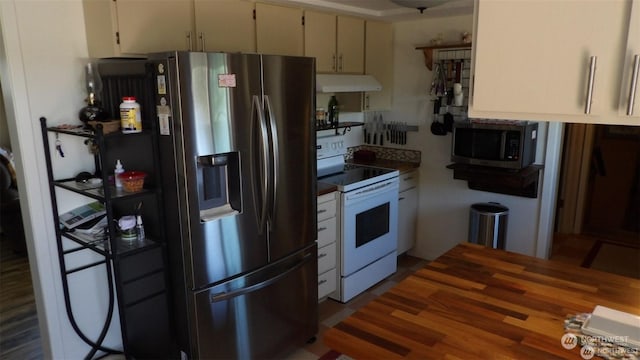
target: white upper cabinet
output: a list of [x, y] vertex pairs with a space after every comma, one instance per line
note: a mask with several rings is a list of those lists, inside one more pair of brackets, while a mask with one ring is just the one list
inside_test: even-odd
[[256, 3], [256, 22], [257, 44], [257, 52], [267, 54], [283, 55], [302, 56], [304, 52], [303, 45], [304, 40], [302, 20], [303, 14], [301, 9], [272, 5], [261, 3]]
[[337, 71], [336, 36], [336, 15], [306, 10], [304, 13], [305, 22], [304, 23], [304, 55], [310, 57], [316, 58], [316, 71], [319, 73], [333, 73]]
[[373, 76], [382, 84], [382, 91], [365, 93], [364, 104], [364, 110], [386, 110], [390, 109], [392, 104], [393, 82], [393, 29], [391, 24], [382, 22], [372, 21], [366, 21], [365, 56], [365, 73]]
[[337, 72], [355, 74], [364, 74], [364, 48], [365, 20], [347, 16], [337, 16]]
[[121, 54], [145, 54], [151, 52], [174, 50], [191, 50], [196, 40], [193, 33], [193, 0], [167, 0], [150, 2], [146, 0], [117, 0], [117, 19]]
[[[618, 115], [622, 96], [626, 98], [630, 86], [623, 73], [631, 70], [623, 64], [629, 61], [627, 39], [637, 42], [638, 31], [629, 27], [631, 3], [623, 0], [593, 1], [556, 0], [552, 1], [510, 1], [484, 0], [475, 2], [475, 19], [472, 91], [469, 112], [470, 117], [533, 120], [553, 120], [598, 123], [638, 123], [632, 118]], [[626, 91], [621, 92], [622, 83], [626, 81]], [[639, 17], [634, 10], [634, 18]], [[637, 0], [632, 4], [637, 7]]]
[[631, 5], [628, 35], [624, 56], [624, 64], [622, 68], [622, 81], [620, 93], [621, 95], [618, 109], [620, 117], [626, 121], [619, 122], [636, 125], [640, 125], [640, 89], [638, 85], [640, 74], [640, 0], [634, 0]]
[[321, 73], [339, 73], [364, 74], [365, 28], [365, 20], [347, 16], [341, 16], [306, 10], [305, 15], [304, 35], [305, 41], [305, 56], [316, 57], [316, 72]]
[[256, 37], [255, 22], [253, 17], [254, 7], [254, 3], [246, 0], [194, 0], [195, 12], [195, 24], [197, 40], [196, 50], [204, 51], [245, 52], [256, 52]]

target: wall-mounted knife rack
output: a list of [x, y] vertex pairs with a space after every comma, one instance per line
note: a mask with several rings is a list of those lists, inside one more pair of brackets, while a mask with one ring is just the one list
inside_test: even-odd
[[420, 127], [413, 125], [409, 125], [405, 122], [397, 121], [384, 121], [381, 113], [375, 112], [366, 114], [363, 129], [363, 144], [384, 146], [385, 144], [406, 145], [407, 143], [407, 132], [418, 132]]

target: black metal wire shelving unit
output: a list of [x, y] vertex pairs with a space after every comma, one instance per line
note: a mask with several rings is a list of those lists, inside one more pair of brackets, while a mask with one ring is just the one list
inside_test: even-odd
[[[91, 348], [84, 358], [88, 360], [112, 354], [124, 354], [126, 358], [165, 357], [172, 353], [169, 314], [168, 280], [166, 268], [166, 250], [163, 227], [164, 220], [161, 208], [161, 191], [157, 177], [159, 162], [156, 155], [157, 142], [151, 129], [139, 134], [103, 134], [102, 127], [98, 125], [94, 131], [80, 128], [47, 127], [46, 118], [40, 119], [51, 199], [65, 306], [68, 318], [75, 332]], [[99, 335], [93, 339], [80, 328], [72, 305], [69, 278], [72, 274], [103, 265], [106, 275], [104, 283], [108, 292], [108, 306]], [[102, 179], [102, 186], [89, 188], [71, 179], [55, 179], [49, 138], [50, 134], [85, 137], [85, 144], [93, 145], [97, 150], [94, 155], [96, 176]], [[106, 209], [107, 224], [103, 238], [97, 238], [74, 232], [60, 226], [56, 189], [63, 189], [101, 202]], [[150, 173], [142, 191], [127, 193], [113, 186], [105, 163], [123, 155], [122, 148], [128, 146], [135, 148], [135, 142], [143, 139], [151, 150], [141, 155], [138, 151], [129, 151], [132, 155], [127, 161], [140, 167], [147, 166]], [[143, 239], [132, 241], [123, 240], [118, 235], [115, 218], [126, 214], [131, 205], [144, 203], [142, 212], [147, 236]], [[116, 308], [118, 309], [123, 342], [123, 350], [111, 348], [103, 344], [108, 332]], [[89, 250], [100, 255], [100, 259], [78, 265], [68, 260], [68, 256], [85, 250]], [[75, 246], [64, 246], [64, 239], [70, 240]], [[109, 155], [111, 145], [117, 148], [114, 155]]]

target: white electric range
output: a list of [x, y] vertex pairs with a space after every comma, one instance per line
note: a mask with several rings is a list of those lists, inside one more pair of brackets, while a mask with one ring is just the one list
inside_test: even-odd
[[340, 138], [332, 138], [318, 139], [317, 158], [318, 181], [336, 185], [340, 194], [339, 201], [339, 210], [338, 267], [337, 276], [338, 290], [329, 296], [341, 302], [346, 302], [367, 289], [395, 272], [397, 268], [398, 189], [399, 187], [398, 170], [345, 163], [346, 148]]

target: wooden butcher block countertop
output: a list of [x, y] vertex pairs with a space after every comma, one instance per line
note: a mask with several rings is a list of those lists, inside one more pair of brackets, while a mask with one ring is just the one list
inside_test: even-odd
[[570, 315], [592, 312], [597, 304], [629, 313], [640, 314], [640, 280], [466, 243], [459, 245], [416, 272], [326, 332], [324, 339], [325, 344], [334, 350], [356, 359], [424, 359], [439, 358], [484, 359], [506, 358], [521, 359], [581, 359], [579, 346], [569, 350], [562, 347], [561, 338], [565, 334], [563, 321]]

